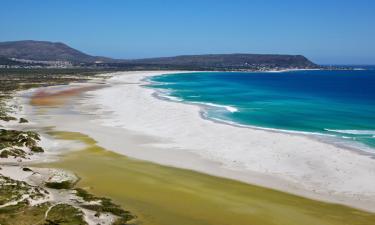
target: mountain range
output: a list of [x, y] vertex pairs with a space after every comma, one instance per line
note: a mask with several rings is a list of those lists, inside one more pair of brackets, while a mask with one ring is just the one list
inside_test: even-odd
[[79, 64], [88, 66], [92, 65], [122, 67], [131, 65], [136, 66], [148, 66], [153, 67], [157, 66], [164, 67], [177, 67], [175, 68], [185, 67], [191, 69], [254, 69], [262, 67], [271, 68], [317, 68], [318, 66], [302, 55], [257, 54], [217, 54], [195, 55], [186, 55], [170, 57], [149, 58], [141, 59], [114, 59], [106, 57], [94, 56], [84, 53], [60, 42], [55, 42], [26, 40], [27, 41], [18, 41], [0, 42], [0, 62], [7, 62], [8, 65], [11, 62], [38, 61], [39, 64], [43, 61], [62, 61], [69, 62], [75, 65]]

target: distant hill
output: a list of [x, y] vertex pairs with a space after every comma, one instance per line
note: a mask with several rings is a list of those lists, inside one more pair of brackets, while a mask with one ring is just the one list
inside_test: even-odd
[[[104, 57], [92, 56], [72, 48], [63, 43], [58, 42], [38, 41], [26, 40], [28, 41], [20, 41], [0, 42], [0, 62], [7, 62], [11, 64], [18, 60], [19, 62], [28, 63], [27, 60], [40, 61], [62, 61], [71, 62], [73, 65], [103, 67], [134, 69], [185, 69], [208, 70], [261, 70], [291, 68], [317, 68], [318, 66], [301, 55], [256, 54], [219, 54], [197, 55], [187, 55], [171, 57], [150, 58], [129, 60], [113, 59]], [[17, 59], [9, 61], [13, 58]], [[37, 63], [44, 63], [42, 62], [34, 62]]]
[[93, 62], [99, 60], [103, 60], [103, 57], [97, 57], [88, 55], [70, 47], [63, 43], [58, 42], [36, 41], [27, 40], [25, 41], [20, 41], [0, 42], [0, 57], [23, 59], [29, 60], [44, 61], [59, 61], [82, 62]]
[[207, 55], [189, 55], [170, 57], [152, 58], [133, 60], [130, 61], [133, 63], [138, 63], [147, 64], [189, 66], [204, 67], [227, 68], [244, 68], [258, 66], [277, 67], [281, 67], [285, 68], [289, 67], [302, 68], [313, 68], [318, 66], [307, 59], [307, 58], [301, 55], [288, 55], [266, 54], [209, 54]]

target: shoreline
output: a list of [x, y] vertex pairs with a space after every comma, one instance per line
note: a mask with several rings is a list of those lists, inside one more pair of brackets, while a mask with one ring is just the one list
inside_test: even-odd
[[[149, 88], [155, 92], [151, 95], [159, 100], [196, 106], [200, 107], [200, 115], [202, 119], [209, 120], [219, 124], [223, 124], [240, 128], [245, 128], [270, 132], [295, 135], [306, 137], [311, 139], [317, 141], [332, 145], [339, 148], [352, 151], [356, 153], [368, 156], [375, 157], [375, 153], [373, 149], [361, 143], [353, 142], [352, 141], [348, 142], [337, 143], [337, 141], [344, 141], [340, 138], [335, 135], [317, 132], [302, 131], [282, 129], [243, 124], [228, 120], [221, 119], [215, 118], [210, 118], [207, 114], [206, 110], [208, 105], [209, 106], [224, 108], [230, 112], [235, 112], [238, 110], [235, 108], [231, 110], [227, 108], [233, 108], [232, 106], [222, 105], [218, 105], [213, 103], [193, 102], [186, 101], [182, 99], [176, 98], [168, 95], [168, 93], [163, 93], [164, 89], [160, 88], [149, 87], [148, 85], [158, 83], [151, 80], [153, 76], [150, 76], [140, 80], [147, 83], [141, 86], [147, 88]], [[281, 73], [288, 72], [301, 71], [305, 71], [326, 70], [324, 69], [285, 69], [287, 70], [254, 71], [256, 73], [262, 72], [267, 73], [279, 72]], [[237, 72], [251, 73], [252, 71], [239, 71]], [[157, 76], [171, 75], [169, 74], [154, 75]], [[197, 71], [189, 71], [185, 73], [193, 73]], [[200, 71], [200, 73], [205, 72], [209, 73], [211, 71]], [[232, 72], [230, 71], [221, 71], [224, 72]], [[329, 141], [328, 138], [333, 138]], [[332, 141], [336, 139], [336, 142]], [[176, 74], [177, 76], [180, 72]]]
[[[233, 106], [222, 105], [218, 105], [211, 103], [191, 102], [180, 99], [175, 99], [175, 97], [170, 97], [165, 93], [158, 88], [148, 87], [148, 84], [141, 87], [148, 88], [155, 91], [152, 96], [160, 100], [189, 105], [196, 106], [200, 108], [199, 113], [202, 119], [211, 121], [219, 124], [223, 124], [235, 127], [251, 129], [284, 134], [289, 134], [293, 135], [306, 137], [316, 141], [322, 142], [336, 147], [355, 152], [359, 154], [375, 157], [375, 153], [373, 149], [361, 143], [351, 141], [343, 142], [343, 139], [332, 134], [328, 134], [317, 132], [302, 131], [281, 129], [274, 128], [268, 127], [263, 127], [252, 125], [247, 125], [234, 122], [233, 121], [215, 118], [211, 118], [206, 115], [206, 109], [207, 105], [215, 107], [226, 108], [226, 110], [232, 112], [236, 112], [237, 110], [235, 107], [233, 111], [227, 109], [227, 107], [231, 107]], [[151, 84], [154, 82], [147, 79], [142, 80]], [[342, 143], [337, 143], [332, 140], [341, 141]], [[328, 138], [333, 138], [329, 141]]]
[[[158, 163], [165, 165], [188, 169], [216, 176], [219, 176], [242, 181], [248, 183], [267, 187], [316, 199], [344, 204], [370, 211], [375, 211], [373, 194], [365, 195], [366, 198], [370, 197], [370, 199], [364, 199], [357, 200], [350, 196], [331, 193], [327, 193], [315, 192], [308, 189], [295, 182], [291, 182], [285, 179], [281, 173], [281, 176], [270, 173], [263, 173], [260, 171], [252, 171], [240, 166], [236, 168], [230, 168], [221, 161], [204, 158], [199, 153], [189, 150], [189, 148], [180, 150], [171, 150], [175, 147], [168, 146], [168, 141], [165, 137], [161, 139], [140, 131], [129, 129], [124, 130], [121, 126], [113, 127], [113, 124], [105, 125], [101, 124], [93, 125], [92, 121], [87, 121], [82, 124], [80, 128], [70, 125], [55, 124], [64, 130], [74, 131], [78, 131], [89, 135], [97, 141], [100, 146], [128, 156]], [[122, 85], [127, 85], [136, 86], [137, 91], [143, 90], [148, 94], [152, 93], [143, 86], [143, 82], [140, 77], [144, 78], [153, 74], [158, 75], [164, 74], [161, 70], [154, 72], [140, 72], [118, 73], [116, 74], [129, 74], [127, 75], [119, 75], [129, 77]], [[110, 136], [114, 138], [122, 136], [129, 136], [119, 144], [111, 143], [105, 140]], [[199, 120], [203, 120], [199, 115], [199, 106], [189, 106], [189, 111], [197, 113]], [[254, 129], [252, 132], [259, 133], [264, 133], [268, 138], [272, 137], [272, 132], [258, 131]], [[91, 130], [96, 126], [96, 130], [101, 130], [111, 135], [99, 134]], [[93, 99], [92, 91], [88, 91], [86, 95], [90, 95], [91, 99], [86, 97], [81, 103]], [[100, 116], [97, 110], [94, 121], [103, 123], [96, 117]], [[207, 123], [213, 123], [217, 126], [227, 126], [210, 121]], [[161, 99], [155, 99], [151, 94], [149, 97], [157, 101], [163, 102]], [[295, 136], [286, 134], [276, 134], [279, 136]], [[85, 113], [81, 106], [81, 112]], [[121, 149], [128, 147], [128, 150]], [[181, 162], [182, 159], [188, 162]], [[186, 104], [177, 104], [179, 105], [188, 105]], [[109, 89], [105, 88], [100, 90], [104, 90]], [[238, 129], [246, 129], [244, 128], [235, 128]], [[115, 85], [119, 85], [118, 81]], [[137, 153], [134, 149], [138, 149]], [[245, 128], [250, 130], [252, 128]], [[170, 104], [176, 104], [172, 102]], [[138, 75], [144, 73], [143, 75]]]

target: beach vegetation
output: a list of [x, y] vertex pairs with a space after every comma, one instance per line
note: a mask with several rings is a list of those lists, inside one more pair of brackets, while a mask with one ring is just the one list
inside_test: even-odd
[[17, 148], [9, 148], [5, 150], [2, 150], [0, 153], [0, 158], [7, 158], [11, 157], [18, 158], [26, 158], [27, 155], [25, 151], [21, 149]]
[[22, 168], [22, 170], [27, 172], [31, 172], [33, 171], [29, 168], [27, 167], [23, 167], [25, 168]]
[[12, 179], [6, 176], [0, 175], [0, 205], [4, 206], [8, 202], [14, 203], [4, 207], [0, 207], [0, 214], [18, 207], [22, 207], [23, 205], [28, 204], [28, 200], [23, 196], [28, 196], [29, 199], [37, 199], [42, 198], [46, 195], [43, 189], [39, 187], [35, 187], [30, 185], [25, 182]]
[[50, 204], [49, 203], [45, 203], [35, 206], [30, 206], [25, 203], [20, 203], [14, 206], [8, 206], [4, 208], [1, 209], [0, 216], [0, 224], [5, 225], [16, 225], [14, 224], [20, 225], [39, 224], [43, 224], [44, 220], [44, 214], [48, 208]]
[[46, 182], [45, 185], [46, 187], [56, 189], [69, 189], [73, 187], [74, 185], [75, 184], [70, 181], [64, 181], [60, 182]]
[[30, 149], [31, 151], [36, 153], [40, 153], [44, 152], [44, 149], [42, 147], [38, 146], [32, 146]]
[[20, 118], [19, 121], [19, 123], [28, 123], [28, 120], [24, 118]]
[[3, 115], [4, 116], [0, 116], [0, 120], [6, 121], [7, 122], [17, 120], [16, 118], [11, 116]]
[[123, 224], [130, 224], [128, 223], [136, 217], [130, 213], [130, 212], [123, 209], [118, 205], [112, 202], [112, 200], [108, 198], [102, 197], [97, 197], [89, 193], [85, 190], [81, 188], [76, 188], [77, 195], [87, 202], [99, 202], [99, 204], [83, 204], [81, 205], [83, 208], [91, 210], [96, 211], [96, 215], [98, 216], [102, 213], [110, 213], [116, 216], [118, 216], [118, 218], [114, 224], [118, 225]]
[[45, 220], [45, 224], [48, 225], [56, 225], [54, 224], [63, 225], [86, 225], [87, 223], [84, 219], [84, 218], [83, 214], [81, 210], [77, 208], [67, 204], [60, 204], [53, 206], [48, 213], [48, 215]]
[[24, 131], [12, 130], [0, 129], [0, 158], [9, 158], [7, 157], [21, 158], [26, 159], [29, 154], [25, 150], [27, 147], [31, 152], [35, 153], [39, 153], [44, 152], [43, 147], [37, 146], [37, 142], [40, 141], [40, 137], [38, 133], [31, 131]]

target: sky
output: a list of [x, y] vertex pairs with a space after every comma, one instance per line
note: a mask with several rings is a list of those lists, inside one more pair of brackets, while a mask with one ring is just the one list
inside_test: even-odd
[[50, 1], [40, 0], [0, 0], [0, 41], [29, 40], [39, 40], [63, 42], [88, 54], [118, 58], [138, 58], [179, 55], [184, 54], [233, 53], [302, 54], [314, 62], [321, 64], [375, 64], [375, 1], [371, 0], [232, 0], [94, 0], [54, 0]]

